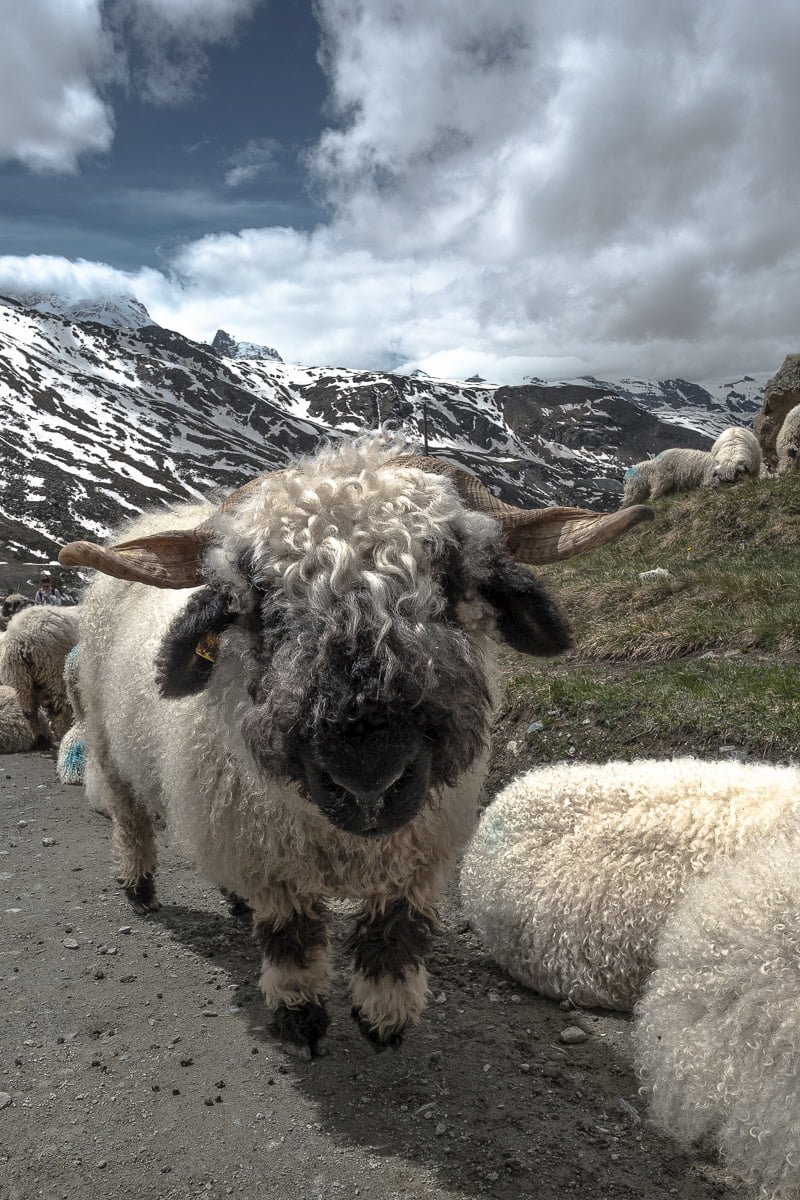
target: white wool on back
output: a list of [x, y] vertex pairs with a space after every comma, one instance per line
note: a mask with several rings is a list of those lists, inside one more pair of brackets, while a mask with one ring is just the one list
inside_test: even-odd
[[800, 405], [797, 405], [787, 413], [776, 440], [776, 450], [778, 461], [777, 469], [779, 474], [789, 473], [800, 469]]
[[800, 810], [800, 771], [786, 767], [681, 759], [592, 764], [570, 763], [534, 770], [514, 780], [488, 807], [466, 852], [460, 879], [465, 913], [491, 955], [518, 980], [545, 995], [583, 1005], [628, 1010], [634, 1005], [652, 968], [656, 937], [690, 876], [705, 873], [718, 855], [736, 850], [760, 833], [778, 828]]
[[722, 432], [711, 447], [714, 475], [719, 481], [730, 482], [745, 474], [758, 478], [762, 463], [762, 452], [757, 439], [752, 431], [742, 427], [730, 427]]
[[785, 839], [761, 838], [733, 858], [720, 860], [704, 878], [695, 880], [665, 926], [658, 946], [656, 967], [637, 1010], [634, 1034], [639, 1069], [651, 1098], [653, 1120], [686, 1144], [702, 1135], [712, 1135], [726, 1162], [763, 1196], [776, 1200], [795, 1200], [800, 1193], [800, 843], [800, 830], [794, 826]]

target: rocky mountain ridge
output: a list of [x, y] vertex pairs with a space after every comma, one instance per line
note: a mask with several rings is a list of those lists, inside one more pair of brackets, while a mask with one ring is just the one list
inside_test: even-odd
[[62, 542], [82, 537], [103, 538], [116, 524], [148, 507], [230, 491], [246, 479], [314, 449], [322, 439], [388, 426], [437, 455], [463, 465], [509, 502], [535, 506], [559, 503], [609, 510], [618, 506], [625, 466], [673, 445], [707, 447], [720, 429], [732, 424], [750, 424], [762, 398], [756, 379], [707, 389], [683, 382], [624, 381], [621, 385], [593, 379], [499, 387], [490, 383], [437, 380], [426, 377], [284, 364], [276, 359], [220, 355], [212, 347], [156, 325], [120, 326], [74, 318], [10, 300], [0, 303], [0, 461], [0, 557], [8, 563], [52, 560]]

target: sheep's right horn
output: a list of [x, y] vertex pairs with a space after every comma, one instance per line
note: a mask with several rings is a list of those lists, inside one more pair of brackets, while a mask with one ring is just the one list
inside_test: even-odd
[[451, 478], [463, 500], [471, 508], [495, 517], [501, 523], [508, 551], [519, 561], [529, 565], [540, 565], [570, 558], [614, 540], [636, 525], [654, 518], [653, 509], [643, 505], [636, 505], [608, 514], [583, 509], [555, 507], [529, 510], [510, 505], [492, 495], [476, 477], [449, 463], [428, 456], [401, 456], [396, 462], [428, 472], [446, 475]]
[[[112, 577], [162, 588], [179, 589], [199, 586], [206, 581], [201, 569], [204, 556], [210, 542], [211, 535], [207, 520], [194, 529], [168, 531], [133, 539], [108, 547], [84, 541], [69, 542], [59, 553], [59, 562], [66, 567], [82, 566], [96, 569]], [[237, 505], [254, 486], [259, 485], [265, 476], [261, 475], [251, 480], [225, 498], [219, 507], [219, 511], [227, 511]]]

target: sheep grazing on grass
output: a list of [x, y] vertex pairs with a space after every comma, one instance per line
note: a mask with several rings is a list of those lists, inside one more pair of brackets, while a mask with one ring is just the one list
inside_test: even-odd
[[651, 1099], [651, 1114], [656, 1123], [687, 1144], [702, 1136], [711, 1136], [727, 1164], [762, 1196], [777, 1200], [795, 1200], [800, 1191], [800, 832], [795, 826], [784, 837], [760, 839], [729, 859], [720, 859], [704, 878], [696, 879], [668, 920], [659, 941], [655, 968], [636, 1012], [634, 1038], [639, 1070]]
[[742, 427], [732, 427], [723, 431], [712, 446], [710, 453], [712, 458], [711, 483], [722, 482], [736, 482], [747, 476], [759, 478], [762, 465], [762, 453], [760, 445], [755, 435], [752, 431]]
[[721, 482], [736, 482], [746, 476], [759, 477], [762, 464], [762, 456], [759, 443], [751, 431], [737, 426], [723, 431], [708, 451], [680, 448], [673, 448], [663, 451], [653, 459], [635, 464], [626, 471], [624, 478], [623, 507], [638, 504], [673, 492], [714, 485]]
[[776, 440], [776, 450], [778, 462], [778, 474], [786, 474], [800, 469], [800, 405], [797, 405], [787, 413]]
[[544, 995], [586, 1006], [631, 1010], [650, 972], [659, 929], [692, 875], [706, 872], [717, 856], [735, 850], [754, 835], [778, 827], [800, 811], [800, 770], [764, 765], [682, 759], [601, 764], [568, 763], [531, 771], [512, 782], [487, 808], [465, 856], [460, 880], [464, 912], [493, 958], [516, 979]]
[[63, 676], [65, 658], [78, 639], [77, 609], [63, 609], [45, 606], [23, 608], [12, 617], [5, 635], [0, 662], [0, 679], [15, 689], [23, 712], [30, 722], [35, 735], [55, 745], [70, 726], [73, 714], [67, 697]]
[[141, 912], [156, 908], [154, 813], [164, 812], [202, 871], [252, 908], [255, 938], [263, 954], [261, 982], [279, 1035], [305, 1057], [316, 1051], [328, 1025], [325, 1003], [331, 981], [326, 901], [348, 898], [364, 903], [350, 940], [354, 1019], [375, 1047], [396, 1046], [426, 1005], [425, 959], [441, 886], [474, 824], [478, 791], [486, 769], [491, 710], [489, 634], [526, 653], [552, 655], [570, 644], [565, 621], [532, 574], [509, 555], [531, 564], [571, 556], [652, 515], [649, 509], [604, 515], [573, 509], [519, 510], [494, 499], [473, 477], [435, 459], [399, 455], [372, 440], [341, 445], [250, 482], [217, 508], [182, 507], [141, 520], [114, 548], [75, 543], [61, 551], [63, 565], [92, 565], [107, 573], [92, 584], [82, 605], [79, 687], [85, 713], [89, 802], [106, 801], [113, 816], [121, 880], [131, 904]]

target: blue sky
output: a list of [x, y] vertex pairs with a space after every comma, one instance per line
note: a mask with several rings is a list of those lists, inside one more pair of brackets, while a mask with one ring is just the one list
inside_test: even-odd
[[800, 5], [784, 0], [675, 0], [659, 5], [632, 0], [383, 0], [139, 0], [0, 0], [0, 292], [56, 290], [74, 299], [122, 291], [138, 296], [158, 322], [205, 341], [221, 326], [238, 337], [275, 346], [290, 362], [357, 367], [420, 367], [436, 375], [518, 382], [527, 376], [681, 376], [707, 382], [772, 371], [797, 344], [800, 321], [800, 156], [798, 148]]
[[[104, 91], [113, 107], [114, 135], [107, 152], [87, 154], [73, 172], [33, 172], [22, 162], [10, 158], [0, 165], [0, 254], [62, 254], [69, 258], [99, 259], [123, 270], [162, 266], [180, 243], [211, 233], [262, 224], [311, 227], [325, 215], [309, 194], [298, 155], [321, 134], [326, 93], [325, 78], [316, 58], [320, 29], [306, 0], [255, 4], [248, 19], [232, 24], [229, 38], [206, 45], [200, 77], [184, 100], [156, 104], [136, 82], [137, 73], [147, 69], [147, 49], [127, 37], [129, 78], [110, 83]], [[249, 144], [251, 176], [234, 185], [224, 182], [237, 156], [246, 158]], [[259, 154], [268, 164], [258, 171]]]

